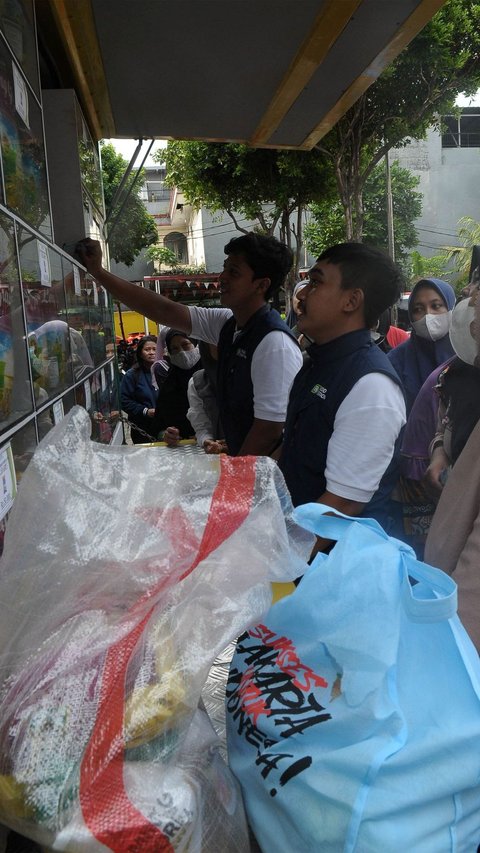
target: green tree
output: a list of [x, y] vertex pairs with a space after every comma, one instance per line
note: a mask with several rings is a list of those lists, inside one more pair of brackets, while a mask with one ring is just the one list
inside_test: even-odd
[[325, 138], [316, 147], [329, 158], [333, 168], [346, 225], [345, 232], [347, 239], [361, 239], [364, 232], [364, 216], [363, 193], [365, 185], [374, 168], [391, 148], [405, 145], [411, 138], [420, 139], [424, 137], [429, 126], [439, 125], [441, 115], [452, 113], [458, 93], [474, 94], [480, 87], [480, 40], [478, 36], [478, 22], [480, 18], [480, 3], [473, 0], [449, 0], [411, 43], [347, 112]]
[[411, 253], [409, 274], [413, 280], [425, 277], [434, 276], [445, 280], [452, 284], [458, 294], [469, 282], [470, 269], [472, 262], [472, 250], [474, 245], [480, 245], [480, 223], [467, 215], [460, 219], [458, 223], [458, 238], [461, 245], [453, 246], [442, 246], [440, 253], [432, 257], [424, 257], [415, 251]]
[[[148, 214], [139, 196], [139, 192], [143, 176], [141, 173], [133, 188], [123, 209], [119, 215], [124, 194], [120, 198], [111, 214], [109, 221], [111, 233], [108, 240], [110, 255], [115, 261], [124, 263], [128, 266], [132, 265], [136, 257], [142, 249], [156, 242], [158, 238], [158, 234], [154, 218]], [[102, 145], [101, 150], [103, 183], [106, 208], [109, 212], [116, 191], [128, 166], [127, 162], [115, 149], [111, 143]], [[138, 170], [133, 170], [126, 185], [131, 186]]]
[[167, 268], [162, 273], [180, 274], [184, 273], [188, 275], [205, 272], [205, 264], [192, 265], [180, 263], [174, 251], [167, 247], [155, 245], [147, 248], [145, 254], [151, 260]]
[[189, 203], [198, 209], [203, 206], [213, 212], [226, 211], [239, 231], [246, 232], [241, 218], [256, 221], [259, 232], [270, 234], [279, 226], [281, 238], [294, 250], [297, 270], [303, 238], [303, 219], [306, 205], [323, 195], [331, 197], [335, 190], [330, 167], [323, 155], [317, 152], [280, 151], [268, 149], [253, 149], [241, 144], [173, 141], [164, 150], [157, 152], [157, 159], [166, 165], [166, 183], [180, 187]]
[[[415, 190], [420, 180], [396, 161], [391, 164], [391, 180], [393, 204], [393, 215], [396, 259], [405, 267], [407, 250], [418, 244], [418, 238], [413, 222], [421, 215], [422, 205], [422, 195]], [[386, 179], [384, 164], [380, 164], [371, 173], [364, 187], [364, 219], [363, 242], [387, 249], [388, 245]], [[337, 200], [333, 205], [329, 202], [321, 201], [310, 206], [310, 216], [305, 229], [305, 243], [310, 252], [318, 256], [327, 246], [344, 241], [347, 237], [341, 201]]]
[[472, 246], [480, 244], [480, 222], [476, 221], [471, 217], [465, 216], [460, 219], [458, 223], [458, 235], [461, 245], [459, 246], [447, 246], [443, 247], [445, 254], [445, 262], [453, 262], [454, 268], [458, 275], [457, 278], [456, 287], [460, 289], [468, 283], [470, 269], [472, 257]]
[[448, 270], [446, 266], [447, 262], [445, 253], [429, 257], [423, 256], [417, 251], [413, 251], [409, 257], [408, 277], [413, 281], [423, 278], [435, 277], [447, 281], [453, 285], [452, 278], [454, 274], [454, 270]]
[[178, 265], [178, 258], [173, 250], [165, 246], [151, 245], [146, 250], [146, 255], [150, 260], [155, 261], [161, 265], [166, 266], [170, 270], [176, 269]]

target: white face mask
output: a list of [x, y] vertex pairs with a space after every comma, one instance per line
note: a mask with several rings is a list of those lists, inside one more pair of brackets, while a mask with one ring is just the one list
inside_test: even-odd
[[452, 322], [449, 334], [452, 346], [457, 356], [464, 362], [468, 364], [473, 365], [478, 352], [477, 343], [473, 335], [473, 328], [471, 324], [475, 319], [475, 307], [468, 304], [470, 300], [467, 298], [459, 302], [452, 312]]
[[452, 311], [439, 314], [427, 314], [419, 320], [412, 322], [412, 328], [417, 336], [427, 340], [438, 341], [447, 335], [449, 331], [451, 323]]
[[200, 358], [200, 353], [197, 345], [192, 349], [184, 351], [184, 350], [175, 353], [170, 356], [170, 360], [171, 364], [185, 370], [192, 369], [198, 362]]

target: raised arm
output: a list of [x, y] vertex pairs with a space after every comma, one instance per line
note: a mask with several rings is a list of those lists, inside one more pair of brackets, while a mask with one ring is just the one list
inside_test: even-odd
[[102, 266], [102, 250], [99, 242], [86, 237], [77, 243], [75, 251], [77, 256], [95, 280], [109, 291], [114, 298], [125, 304], [130, 308], [158, 323], [183, 331], [187, 335], [191, 334], [191, 326], [190, 313], [187, 307], [125, 280], [111, 273]]

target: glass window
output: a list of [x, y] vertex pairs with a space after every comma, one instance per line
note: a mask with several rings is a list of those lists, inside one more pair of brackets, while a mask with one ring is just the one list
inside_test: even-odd
[[64, 258], [63, 263], [68, 321], [70, 328], [81, 335], [85, 346], [89, 354], [88, 362], [84, 361], [85, 365], [89, 365], [90, 369], [77, 372], [75, 377], [77, 381], [90, 372], [93, 367], [104, 363], [107, 357], [105, 345], [113, 339], [113, 321], [112, 314], [106, 291], [95, 283], [83, 270]]
[[13, 454], [17, 483], [19, 482], [32, 457], [37, 445], [37, 436], [34, 421], [31, 421], [11, 437], [11, 443]]
[[0, 266], [0, 430], [2, 431], [32, 411], [33, 407], [25, 332], [21, 300], [21, 294], [13, 222], [4, 214], [0, 213], [0, 255], [2, 262]]
[[88, 130], [78, 105], [76, 105], [76, 115], [78, 146], [80, 169], [82, 181], [90, 197], [100, 214], [104, 217], [104, 207], [102, 174], [98, 149], [97, 145], [93, 141]]
[[0, 39], [0, 115], [1, 149], [4, 176], [6, 205], [36, 229], [51, 239], [52, 234], [47, 185], [46, 163], [41, 110], [4, 42]]
[[[47, 399], [58, 395], [65, 389], [73, 384], [73, 369], [76, 357], [76, 342], [70, 332], [68, 325], [61, 256], [25, 229], [19, 229], [18, 235], [20, 262], [27, 326], [28, 342], [34, 374], [34, 380], [47, 394]], [[43, 400], [37, 401], [41, 405], [45, 400], [45, 394], [40, 394]], [[79, 344], [84, 345], [79, 334]]]
[[17, 59], [30, 84], [38, 96], [39, 92], [39, 87], [37, 57], [37, 47], [35, 33], [33, 7], [32, 0], [1, 0], [0, 5], [0, 27], [10, 47]]
[[460, 147], [464, 148], [469, 147], [480, 147], [480, 113], [470, 113], [465, 109], [460, 116], [446, 116], [442, 117], [443, 130], [442, 135], [442, 147], [447, 148]]
[[442, 119], [443, 130], [442, 135], [442, 147], [446, 148], [459, 147], [459, 133], [458, 118], [455, 116], [443, 116]]
[[460, 119], [460, 127], [461, 147], [480, 147], [480, 114], [474, 115], [463, 114]]
[[[108, 364], [75, 388], [76, 403], [87, 410], [91, 418], [92, 428], [91, 436], [92, 440], [109, 445], [112, 438], [115, 425], [119, 417], [119, 411], [113, 409], [111, 393], [112, 386], [108, 384], [107, 375], [111, 371]], [[118, 400], [118, 395], [115, 399], [115, 404]]]
[[[57, 423], [59, 423], [75, 404], [75, 395], [73, 389], [59, 399], [55, 401], [52, 405], [48, 405], [39, 411], [36, 419], [38, 436], [39, 440], [43, 439]], [[37, 401], [37, 408], [45, 404], [45, 398], [39, 397]]]

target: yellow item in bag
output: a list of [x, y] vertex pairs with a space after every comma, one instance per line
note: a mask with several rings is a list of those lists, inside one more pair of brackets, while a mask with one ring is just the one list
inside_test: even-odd
[[33, 809], [28, 806], [24, 784], [16, 781], [14, 777], [10, 775], [0, 775], [0, 815], [4, 814], [10, 817], [21, 818], [31, 818], [33, 814]]
[[294, 592], [296, 588], [293, 582], [280, 583], [274, 582], [271, 584], [272, 588], [272, 604], [276, 603], [276, 602], [285, 597], [286, 597]]

